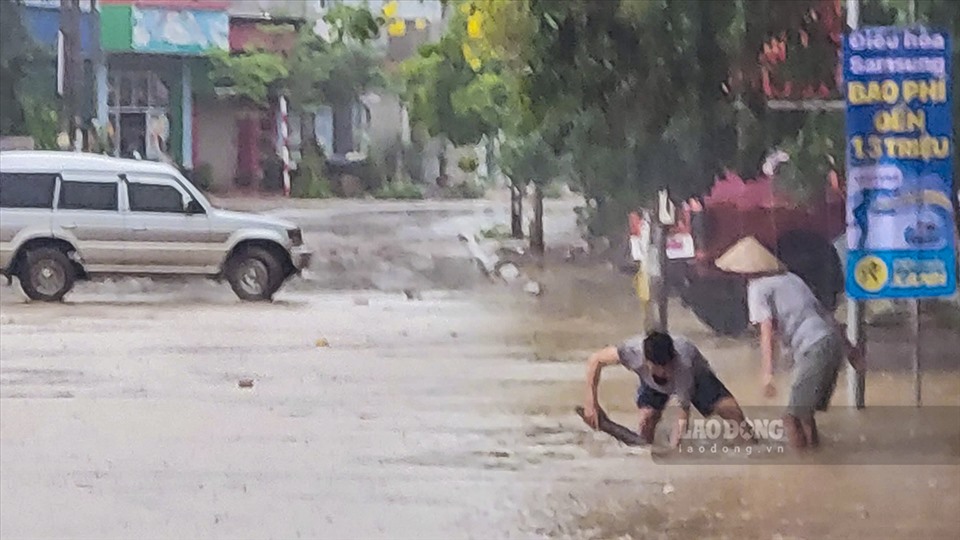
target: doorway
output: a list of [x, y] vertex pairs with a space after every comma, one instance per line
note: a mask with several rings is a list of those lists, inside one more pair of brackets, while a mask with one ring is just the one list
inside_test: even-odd
[[126, 158], [132, 158], [138, 155], [142, 158], [146, 157], [146, 113], [120, 113], [120, 156]]

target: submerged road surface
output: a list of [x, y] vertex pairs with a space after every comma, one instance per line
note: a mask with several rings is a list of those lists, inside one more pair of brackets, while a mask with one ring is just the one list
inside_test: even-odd
[[[517, 288], [474, 281], [472, 286], [422, 287], [430, 273], [410, 266], [409, 283], [388, 283], [375, 292], [374, 274], [340, 286], [292, 282], [272, 304], [241, 304], [224, 285], [126, 282], [84, 285], [60, 305], [25, 304], [16, 288], [0, 287], [0, 536], [4, 539], [63, 538], [277, 538], [733, 538], [956, 538], [960, 533], [960, 450], [949, 436], [915, 441], [930, 447], [926, 464], [845, 463], [813, 456], [794, 464], [662, 464], [646, 449], [630, 449], [586, 429], [570, 410], [582, 399], [583, 357], [591, 350], [636, 331], [639, 323], [627, 283], [603, 269], [557, 270], [540, 275], [545, 291], [535, 298]], [[456, 240], [445, 233], [451, 219], [491, 220], [484, 203], [408, 213], [398, 204], [386, 219], [382, 205], [368, 215], [352, 211], [339, 230], [323, 229], [327, 210], [300, 210], [313, 247], [360, 245], [357, 269], [377, 266], [376, 279], [388, 278], [391, 261], [378, 248], [394, 245], [403, 256], [412, 253], [405, 234], [418, 227], [435, 231], [433, 254], [456, 259]], [[747, 340], [715, 339], [676, 306], [673, 327], [699, 342], [723, 380], [746, 405], [762, 404], [756, 380], [756, 353]], [[824, 416], [825, 456], [832, 455], [830, 436], [852, 425], [881, 440], [889, 427], [889, 410], [878, 406], [858, 414], [839, 407]], [[623, 369], [605, 371], [601, 398], [614, 417], [632, 425], [633, 377]], [[909, 381], [899, 373], [871, 373], [868, 402], [880, 406], [909, 403]], [[929, 405], [960, 406], [960, 383], [954, 370], [929, 375], [925, 392]], [[422, 289], [418, 300], [392, 289], [412, 283]], [[362, 224], [392, 222], [370, 236]], [[842, 390], [833, 403], [846, 403]]]

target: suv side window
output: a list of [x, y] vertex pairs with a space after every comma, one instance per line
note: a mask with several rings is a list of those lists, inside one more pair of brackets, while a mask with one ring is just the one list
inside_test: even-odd
[[69, 181], [61, 180], [60, 195], [58, 205], [58, 209], [75, 210], [118, 211], [118, 182], [93, 182]]
[[0, 207], [8, 208], [52, 209], [54, 191], [57, 175], [45, 173], [0, 173]]
[[174, 186], [160, 183], [153, 184], [131, 181], [126, 184], [130, 210], [134, 212], [177, 213], [185, 213], [185, 205], [184, 194]]

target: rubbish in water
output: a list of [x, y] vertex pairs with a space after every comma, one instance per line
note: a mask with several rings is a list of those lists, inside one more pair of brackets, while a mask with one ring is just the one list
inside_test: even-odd
[[255, 382], [251, 379], [240, 379], [238, 382], [238, 387], [246, 389], [251, 388], [253, 387], [254, 383]]
[[412, 289], [405, 289], [403, 292], [408, 300], [422, 300], [422, 296], [420, 292], [416, 290]]
[[524, 291], [529, 294], [536, 296], [541, 295], [542, 291], [540, 284], [534, 281], [529, 281], [524, 287]]
[[509, 283], [516, 281], [520, 277], [521, 273], [518, 267], [512, 263], [508, 263], [500, 266], [498, 272], [500, 276], [504, 280]]
[[669, 495], [675, 492], [675, 489], [673, 485], [669, 483], [665, 483], [663, 487], [663, 491], [662, 489], [664, 495]]
[[458, 236], [461, 241], [466, 243], [468, 251], [486, 275], [490, 276], [494, 274], [498, 260], [497, 256], [492, 256], [488, 254], [482, 249], [473, 235], [461, 233]]
[[330, 346], [330, 345], [329, 341], [325, 338], [319, 338], [315, 343], [316, 347], [321, 348], [325, 348]]

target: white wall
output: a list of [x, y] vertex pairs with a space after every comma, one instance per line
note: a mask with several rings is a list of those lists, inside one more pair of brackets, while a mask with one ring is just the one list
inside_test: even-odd
[[237, 129], [235, 117], [236, 105], [224, 100], [209, 99], [195, 102], [196, 113], [197, 160], [194, 164], [195, 168], [205, 163], [209, 164], [213, 167], [214, 186], [221, 188], [229, 188], [233, 185], [236, 175], [238, 146], [237, 141]]

